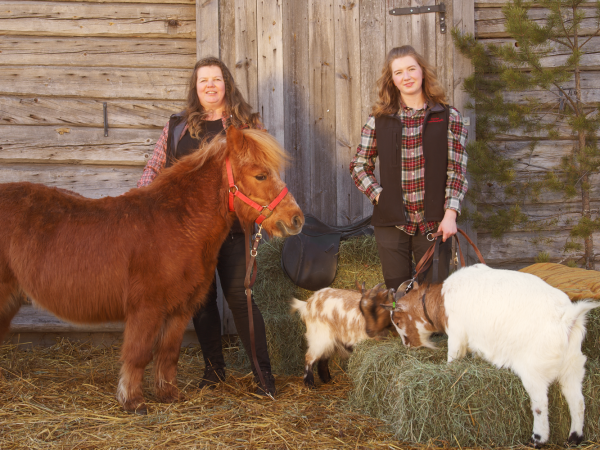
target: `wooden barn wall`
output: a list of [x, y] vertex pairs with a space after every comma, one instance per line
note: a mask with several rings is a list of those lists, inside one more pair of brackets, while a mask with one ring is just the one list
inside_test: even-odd
[[[523, 210], [532, 220], [555, 219], [554, 223], [544, 228], [541, 233], [524, 231], [516, 231], [507, 233], [500, 238], [495, 238], [485, 230], [477, 230], [478, 245], [487, 261], [493, 266], [508, 268], [520, 268], [534, 263], [536, 256], [541, 252], [549, 252], [552, 262], [564, 261], [567, 256], [563, 254], [562, 249], [569, 236], [569, 232], [580, 216], [581, 208], [581, 195], [568, 200], [555, 193], [546, 193], [541, 195], [538, 202], [527, 204]], [[518, 179], [524, 180], [533, 175], [538, 175], [542, 169], [556, 166], [565, 155], [573, 148], [574, 140], [565, 123], [558, 127], [560, 137], [556, 140], [543, 139], [530, 157], [527, 147], [530, 142], [525, 136], [514, 133], [501, 136], [499, 143], [507, 155], [522, 163], [516, 166]], [[475, 25], [476, 37], [483, 43], [514, 43], [505, 30], [505, 24], [501, 10], [506, 1], [490, 0], [477, 0], [475, 4]], [[590, 102], [600, 102], [600, 91], [597, 86], [600, 81], [600, 37], [594, 37], [586, 46], [588, 54], [583, 57], [582, 87], [583, 101]], [[549, 108], [556, 108], [558, 101], [557, 92], [524, 92], [517, 94], [510, 94], [515, 99], [531, 96], [537, 97]], [[592, 186], [591, 199], [591, 208], [597, 212], [600, 206], [600, 175], [594, 175], [589, 179]], [[553, 67], [564, 62], [567, 56], [557, 51], [543, 61], [544, 66]], [[597, 23], [595, 19], [583, 19], [581, 35], [588, 37], [596, 31]], [[600, 233], [593, 233], [596, 268], [600, 260]], [[530, 10], [530, 16], [541, 21], [545, 19], [547, 11], [540, 7], [535, 7]], [[488, 195], [503, 198], [502, 192], [492, 185]], [[588, 17], [595, 13], [595, 5], [591, 3], [585, 9]], [[564, 84], [565, 88], [574, 88], [574, 81]]]
[[[0, 24], [0, 182], [31, 181], [73, 190], [85, 196], [96, 198], [108, 195], [118, 195], [134, 187], [162, 129], [170, 114], [181, 109], [190, 68], [194, 64], [196, 55], [195, 28], [195, 6], [193, 0], [157, 1], [150, 0], [113, 2], [99, 1], [3, 1]], [[108, 136], [104, 136], [103, 105], [107, 102]]]
[[[348, 224], [372, 213], [372, 207], [364, 195], [357, 190], [349, 176], [349, 163], [359, 142], [361, 129], [376, 98], [376, 82], [388, 50], [395, 46], [411, 44], [437, 65], [442, 82], [453, 100], [463, 68], [453, 69], [456, 61], [450, 33], [441, 34], [439, 30], [439, 15], [433, 13], [417, 15], [393, 16], [388, 13], [393, 8], [437, 4], [435, 0], [395, 0], [373, 1], [316, 0], [220, 0], [218, 10], [215, 0], [201, 3], [204, 36], [219, 36], [219, 41], [198, 38], [198, 56], [218, 54], [232, 70], [242, 92], [262, 115], [268, 130], [282, 142], [292, 157], [292, 163], [285, 172], [285, 180], [304, 211], [315, 215], [330, 224]], [[473, 2], [446, 2], [446, 23], [459, 25], [472, 32]]]

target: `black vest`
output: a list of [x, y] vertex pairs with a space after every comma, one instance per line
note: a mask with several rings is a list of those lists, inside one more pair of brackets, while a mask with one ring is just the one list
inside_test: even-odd
[[[393, 226], [406, 224], [406, 218], [402, 188], [402, 124], [399, 116], [383, 116], [375, 119], [375, 126], [377, 145], [377, 149], [380, 165], [380, 178], [379, 183], [383, 189], [378, 202], [374, 209], [371, 224], [375, 226]], [[445, 193], [447, 177], [448, 151], [448, 134], [449, 109], [437, 104], [426, 111], [423, 126], [423, 150], [425, 162], [425, 221], [440, 222], [444, 216]]]

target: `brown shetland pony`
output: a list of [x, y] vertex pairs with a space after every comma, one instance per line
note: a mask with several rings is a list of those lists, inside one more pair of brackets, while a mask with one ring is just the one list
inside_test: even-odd
[[[230, 126], [225, 136], [216, 137], [210, 144], [165, 170], [147, 187], [132, 190], [119, 197], [89, 199], [37, 184], [19, 183], [0, 184], [0, 343], [26, 294], [37, 304], [65, 320], [78, 323], [125, 321], [125, 328], [121, 359], [122, 365], [117, 397], [126, 411], [144, 414], [146, 409], [142, 392], [142, 379], [145, 366], [154, 358], [155, 388], [161, 402], [172, 402], [180, 399], [176, 383], [176, 367], [185, 327], [196, 310], [202, 305], [213, 278], [219, 250], [237, 214], [243, 226], [253, 222], [260, 213], [238, 199], [234, 200], [236, 212], [228, 212], [228, 184], [225, 166], [225, 156], [231, 161], [236, 184], [240, 191], [261, 205], [268, 205], [285, 186], [278, 174], [287, 156], [275, 139], [263, 131], [249, 130], [239, 131]], [[262, 226], [269, 235], [283, 236], [298, 234], [305, 218], [289, 192]]]

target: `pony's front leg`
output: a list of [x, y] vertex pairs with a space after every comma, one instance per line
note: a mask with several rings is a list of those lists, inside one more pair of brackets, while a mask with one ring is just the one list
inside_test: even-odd
[[178, 359], [185, 329], [190, 320], [189, 316], [170, 316], [165, 322], [155, 345], [154, 367], [155, 377], [155, 390], [160, 402], [169, 403], [183, 400], [183, 396], [178, 389], [176, 379]]
[[143, 373], [145, 368], [152, 359], [152, 349], [163, 321], [158, 312], [145, 309], [133, 313], [129, 313], [125, 324], [124, 339], [121, 358], [122, 364], [117, 393], [117, 398], [119, 402], [127, 412], [145, 415], [147, 411], [142, 392]]

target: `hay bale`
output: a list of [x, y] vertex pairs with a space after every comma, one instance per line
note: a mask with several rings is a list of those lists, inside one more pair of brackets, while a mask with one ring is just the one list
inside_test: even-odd
[[[355, 384], [349, 398], [351, 405], [388, 423], [392, 431], [399, 440], [424, 443], [431, 439], [439, 439], [465, 446], [510, 446], [528, 442], [532, 431], [533, 421], [529, 399], [519, 378], [508, 370], [500, 370], [481, 359], [470, 357], [446, 364], [447, 348], [444, 341], [438, 350], [420, 349], [406, 349], [398, 338], [382, 342], [366, 341], [357, 347], [348, 364], [348, 374]], [[600, 393], [600, 361], [589, 360], [584, 381], [584, 394], [586, 401], [586, 424], [584, 430], [587, 439], [598, 441], [600, 437], [600, 406], [597, 400]], [[570, 424], [568, 408], [557, 385], [553, 384], [549, 391], [551, 442], [561, 444], [567, 440]]]
[[587, 318], [587, 323], [586, 327], [587, 331], [586, 336], [582, 344], [582, 352], [589, 358], [594, 359], [600, 362], [600, 308], [597, 308], [588, 313]]
[[[254, 289], [255, 300], [264, 317], [269, 351], [273, 371], [278, 374], [298, 375], [303, 372], [306, 345], [304, 337], [306, 330], [304, 324], [297, 314], [289, 314], [289, 300], [293, 297], [306, 300], [314, 293], [297, 287], [281, 269], [281, 254], [285, 240], [273, 239], [261, 244], [258, 251], [257, 262], [259, 269]], [[341, 241], [336, 277], [331, 287], [342, 289], [355, 289], [355, 280], [364, 281], [371, 286], [383, 281], [377, 247], [373, 236], [364, 236]], [[230, 367], [245, 371], [250, 369], [249, 359], [239, 343], [239, 352], [230, 353], [227, 362]]]

